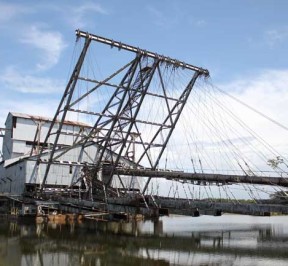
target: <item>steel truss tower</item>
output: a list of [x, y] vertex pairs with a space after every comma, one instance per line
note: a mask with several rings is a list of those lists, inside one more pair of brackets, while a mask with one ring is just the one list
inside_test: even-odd
[[[37, 160], [38, 165], [42, 163], [41, 156], [49, 151], [49, 157], [45, 164], [47, 164], [42, 183], [42, 190], [45, 186], [49, 173], [52, 164], [59, 163], [58, 158], [76, 147], [80, 149], [78, 164], [84, 164], [80, 156], [89, 146], [94, 145], [98, 148], [94, 158], [93, 166], [95, 179], [98, 172], [105, 164], [109, 164], [105, 176], [105, 183], [106, 187], [110, 186], [113, 177], [123, 157], [130, 162], [134, 169], [140, 169], [144, 164], [147, 169], [154, 170], [158, 167], [161, 158], [196, 81], [199, 76], [209, 76], [209, 71], [195, 66], [129, 45], [82, 31], [76, 30], [76, 38], [85, 40], [82, 50], [60, 102]], [[82, 69], [87, 53], [93, 43], [100, 43], [123, 50], [135, 55], [133, 59], [103, 79], [96, 79], [86, 76]], [[69, 111], [75, 114], [88, 114], [94, 117], [94, 123], [87, 134], [80, 132], [75, 137], [73, 144], [68, 147], [59, 147], [58, 143], [61, 136], [65, 134], [62, 127]], [[107, 101], [102, 105], [102, 109], [93, 112], [79, 107], [85, 98], [104, 87], [114, 89]], [[173, 90], [178, 93], [170, 94], [167, 87], [171, 90], [171, 86], [165, 78], [167, 71], [174, 72], [178, 70], [186, 70], [189, 74], [186, 85], [178, 87], [175, 83]], [[160, 100], [164, 111], [157, 120], [145, 119], [146, 112], [153, 112], [151, 107], [149, 111], [147, 106], [154, 106], [151, 103], [154, 98]], [[81, 94], [76, 93], [79, 82], [85, 82], [90, 85], [86, 92]], [[146, 191], [151, 178], [149, 177], [142, 192]], [[142, 132], [145, 126], [150, 127], [149, 132]], [[53, 143], [49, 143], [50, 138], [54, 139]], [[157, 83], [159, 90], [154, 89]], [[55, 124], [59, 125], [55, 131]], [[47, 146], [51, 147], [47, 152]], [[119, 180], [123, 185], [119, 174]]]

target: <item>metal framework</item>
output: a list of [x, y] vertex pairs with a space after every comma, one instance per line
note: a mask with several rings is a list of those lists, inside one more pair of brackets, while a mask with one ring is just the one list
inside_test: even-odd
[[220, 174], [198, 173], [181, 172], [173, 171], [158, 170], [144, 169], [131, 169], [119, 168], [115, 169], [115, 173], [122, 175], [129, 175], [142, 177], [157, 178], [164, 178], [172, 180], [177, 180], [183, 182], [194, 182], [199, 185], [205, 185], [210, 183], [219, 184], [238, 184], [242, 183], [247, 184], [270, 185], [285, 187], [288, 187], [288, 179], [280, 177], [257, 176], [229, 175]]
[[[53, 136], [54, 142], [50, 150], [41, 188], [45, 186], [51, 165], [57, 162], [59, 158], [73, 148], [81, 146], [81, 154], [88, 146], [97, 145], [98, 151], [94, 160], [95, 177], [103, 162], [109, 161], [111, 166], [109, 171], [106, 175], [105, 186], [110, 185], [117, 166], [124, 157], [132, 162], [135, 168], [139, 167], [144, 160], [150, 165], [151, 169], [155, 170], [163, 153], [196, 81], [199, 76], [209, 76], [208, 70], [183, 62], [129, 45], [82, 31], [76, 30], [77, 39], [84, 38], [85, 42], [80, 55], [56, 112], [43, 145], [38, 156], [38, 165], [44, 162], [41, 158], [47, 147], [48, 140]], [[135, 58], [101, 81], [82, 76], [81, 69], [92, 41], [98, 42], [134, 53]], [[62, 129], [68, 111], [96, 116], [94, 125], [86, 135], [78, 134], [72, 145], [56, 153], [60, 136], [66, 134]], [[180, 68], [191, 72], [191, 79], [183, 90], [179, 97], [172, 97], [168, 95], [163, 76], [163, 68], [169, 68], [173, 69]], [[75, 108], [77, 104], [100, 88], [106, 86], [115, 89], [103, 110], [98, 112], [92, 112]], [[139, 115], [146, 96], [163, 99], [166, 107], [166, 115], [162, 122], [143, 120]], [[95, 85], [86, 92], [75, 98], [75, 90], [79, 81], [84, 81]], [[150, 140], [144, 139], [140, 128], [143, 124], [154, 127], [154, 133]], [[155, 75], [160, 82], [163, 93], [155, 93], [149, 89]], [[156, 160], [151, 160], [150, 151], [157, 146], [158, 150]], [[135, 158], [135, 145], [141, 147], [141, 155]], [[121, 81], [117, 84], [110, 82], [117, 76], [122, 76]], [[150, 179], [148, 179], [143, 192], [147, 189]], [[57, 122], [59, 126], [55, 132], [55, 126]], [[160, 135], [163, 139], [164, 134], [164, 139], [160, 141]]]
[[[113, 178], [117, 175], [123, 190], [128, 190], [122, 181], [122, 177], [144, 177], [145, 183], [144, 187], [140, 194], [144, 195], [152, 178], [163, 178], [201, 185], [207, 183], [220, 184], [235, 184], [242, 183], [288, 187], [288, 181], [284, 178], [274, 177], [230, 175], [221, 175], [201, 173], [190, 173], [167, 171], [157, 169], [163, 154], [196, 82], [199, 77], [209, 75], [208, 70], [204, 69], [164, 56], [129, 45], [78, 30], [76, 32], [77, 37], [85, 40], [82, 50], [59, 105], [37, 158], [37, 165], [45, 164], [46, 168], [41, 187], [41, 192], [45, 191], [45, 187], [49, 172], [52, 164], [59, 165], [72, 165], [89, 168], [88, 172], [91, 183], [95, 190], [101, 188], [103, 180], [103, 196], [106, 192], [117, 194], [115, 190], [111, 190], [110, 186]], [[102, 80], [92, 77], [85, 77], [81, 70], [84, 64], [86, 55], [93, 42], [100, 43], [128, 51], [134, 54], [134, 58]], [[68, 112], [93, 116], [93, 124], [85, 133], [80, 131], [71, 135], [75, 136], [74, 141], [71, 146], [60, 149], [58, 143], [61, 135], [70, 135], [62, 129]], [[174, 70], [179, 68], [189, 71], [189, 78], [177, 96], [169, 94], [164, 74], [166, 69]], [[101, 110], [93, 111], [85, 110], [77, 105], [89, 96], [103, 87], [113, 90], [107, 101], [105, 101]], [[141, 114], [145, 108], [145, 102], [148, 97], [162, 99], [164, 115], [156, 121], [143, 118]], [[74, 148], [80, 149], [78, 161], [73, 163], [61, 161], [61, 157]], [[82, 161], [82, 155], [91, 144], [95, 146], [97, 150], [92, 163], [88, 164]], [[85, 82], [89, 84], [87, 91], [81, 94], [76, 94], [78, 82]], [[151, 133], [149, 137], [143, 135], [142, 125], [151, 127]], [[161, 93], [153, 91], [153, 82], [157, 78]], [[51, 141], [51, 137], [55, 138], [50, 150], [46, 149]], [[49, 159], [43, 159], [42, 155], [48, 151]], [[100, 172], [102, 176], [102, 181], [97, 180]], [[154, 150], [154, 158], [150, 155]], [[36, 132], [34, 142], [36, 142]]]
[[110, 47], [115, 47], [139, 54], [150, 57], [151, 58], [157, 59], [163, 62], [174, 65], [174, 66], [186, 68], [197, 72], [200, 74], [205, 74], [203, 75], [209, 76], [209, 71], [206, 69], [201, 68], [175, 59], [152, 52], [133, 46], [117, 41], [99, 36], [86, 32], [82, 31], [78, 29], [77, 31], [76, 29], [76, 36], [81, 37], [103, 43], [112, 46]]

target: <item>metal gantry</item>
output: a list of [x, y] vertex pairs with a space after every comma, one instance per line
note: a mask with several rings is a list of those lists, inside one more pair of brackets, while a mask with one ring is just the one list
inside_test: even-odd
[[[179, 118], [198, 76], [209, 76], [208, 70], [204, 69], [164, 56], [129, 45], [82, 31], [76, 30], [77, 38], [84, 38], [85, 41], [80, 55], [64, 93], [56, 112], [41, 150], [38, 156], [38, 164], [43, 163], [42, 156], [47, 150], [49, 139], [54, 138], [48, 159], [45, 163], [46, 167], [41, 188], [45, 186], [51, 165], [55, 163], [61, 156], [76, 147], [81, 147], [81, 152], [91, 145], [97, 145], [98, 151], [94, 159], [95, 178], [103, 162], [109, 161], [110, 169], [105, 179], [105, 186], [110, 185], [117, 166], [122, 158], [126, 158], [137, 168], [145, 161], [152, 169], [156, 168]], [[103, 43], [107, 45], [128, 51], [135, 54], [135, 58], [101, 81], [81, 75], [81, 68], [85, 60], [86, 54], [92, 41]], [[65, 134], [62, 130], [67, 112], [95, 115], [95, 122], [86, 136], [77, 136], [72, 146], [67, 147], [59, 152], [58, 142], [61, 135]], [[166, 68], [173, 69], [178, 68], [190, 70], [191, 78], [179, 97], [172, 97], [168, 95], [163, 73]], [[102, 110], [91, 112], [75, 107], [82, 101], [102, 86], [112, 87], [114, 91]], [[166, 114], [163, 120], [158, 122], [141, 119], [139, 113], [143, 106], [143, 102], [147, 96], [156, 97], [164, 100], [165, 104]], [[76, 90], [78, 81], [84, 81], [95, 85], [83, 94], [76, 97]], [[140, 128], [142, 124], [154, 127], [152, 136], [149, 140], [143, 136]], [[157, 75], [163, 93], [159, 94], [150, 90], [151, 83]], [[153, 147], [157, 147], [156, 161], [152, 159], [150, 154]], [[141, 155], [135, 156], [135, 145], [140, 146]], [[114, 85], [111, 81], [116, 77], [122, 77], [119, 83]], [[149, 179], [144, 188], [144, 193], [150, 181]], [[55, 126], [57, 122], [59, 124], [55, 132]]]
[[[236, 184], [243, 183], [248, 184], [271, 185], [287, 187], [288, 183], [286, 178], [242, 175], [225, 175], [202, 173], [188, 173], [162, 170], [158, 169], [162, 157], [197, 80], [200, 76], [209, 77], [208, 70], [174, 59], [116, 41], [78, 30], [76, 34], [78, 39], [84, 39], [84, 43], [79, 57], [52, 121], [43, 145], [37, 157], [37, 167], [42, 163], [46, 165], [40, 192], [44, 192], [52, 165], [68, 165], [82, 167], [84, 174], [77, 178], [77, 182], [82, 178], [95, 193], [102, 189], [106, 204], [108, 195], [113, 195], [112, 204], [132, 204], [128, 198], [117, 202], [115, 195], [125, 195], [118, 192], [118, 188], [112, 188], [112, 179], [117, 176], [124, 191], [129, 189], [122, 179], [124, 177], [131, 177], [130, 187], [135, 177], [140, 177], [145, 182], [142, 191], [138, 190], [138, 194], [148, 207], [144, 196], [152, 178], [161, 178], [194, 184]], [[127, 51], [132, 54], [132, 58], [119, 67], [115, 71], [103, 78], [96, 76], [85, 76], [85, 71], [82, 71], [89, 50], [94, 43], [99, 43]], [[85, 134], [80, 130], [75, 136], [72, 144], [65, 146], [59, 144], [60, 137], [68, 133], [63, 130], [63, 125], [68, 113], [87, 115], [93, 117], [92, 125], [87, 128]], [[92, 111], [84, 108], [82, 103], [86, 99], [103, 88], [109, 88], [111, 92], [107, 98]], [[184, 70], [188, 72], [188, 77], [185, 81], [185, 85], [170, 84], [166, 76], [167, 69], [172, 73], [178, 70]], [[154, 106], [148, 99], [159, 99], [162, 104], [163, 114], [155, 119], [149, 119], [145, 114], [153, 110]], [[77, 162], [63, 162], [60, 158], [77, 147], [79, 153]], [[90, 146], [96, 147], [96, 151], [92, 158], [92, 162], [88, 163], [82, 160], [82, 156]], [[153, 207], [168, 204], [165, 199], [156, 199], [152, 197]], [[88, 84], [85, 91], [80, 93], [76, 90], [82, 81]], [[182, 199], [175, 205], [178, 210], [183, 204]], [[145, 126], [149, 127], [149, 132], [144, 132]], [[158, 86], [159, 91], [154, 90], [154, 86]], [[48, 155], [47, 159], [43, 159], [43, 155]]]

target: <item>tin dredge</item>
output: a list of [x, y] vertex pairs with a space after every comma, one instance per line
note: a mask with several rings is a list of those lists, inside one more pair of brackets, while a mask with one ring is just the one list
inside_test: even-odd
[[[54, 117], [49, 118], [9, 112], [5, 126], [1, 131], [3, 142], [3, 159], [0, 165], [1, 212], [17, 216], [33, 216], [40, 220], [62, 221], [88, 219], [98, 220], [129, 219], [174, 214], [197, 216], [202, 215], [220, 215], [224, 212], [258, 215], [269, 215], [273, 213], [288, 214], [287, 205], [266, 200], [249, 203], [230, 201], [219, 201], [189, 197], [173, 196], [161, 196], [149, 189], [154, 179], [160, 179], [190, 186], [228, 186], [233, 184], [262, 185], [287, 188], [288, 180], [281, 175], [273, 177], [269, 176], [257, 175], [252, 172], [234, 175], [207, 173], [200, 171], [187, 172], [167, 170], [166, 166], [161, 169], [160, 162], [196, 81], [200, 78], [209, 76], [208, 70], [198, 67], [126, 44], [78, 30], [76, 34], [78, 43], [82, 41], [82, 50], [60, 102]], [[131, 60], [123, 63], [123, 58], [116, 62], [105, 60], [107, 73], [115, 68], [114, 72], [108, 74], [103, 78], [93, 74], [83, 65], [87, 62], [88, 52], [95, 43], [112, 51], [121, 52]], [[186, 73], [185, 83], [177, 84], [170, 82], [171, 76], [180, 73]], [[91, 100], [93, 108], [85, 108], [84, 100]], [[161, 105], [162, 114], [154, 112]]]

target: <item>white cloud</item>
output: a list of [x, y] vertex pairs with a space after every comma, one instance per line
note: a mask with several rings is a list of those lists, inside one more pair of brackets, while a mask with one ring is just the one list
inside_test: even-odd
[[72, 7], [70, 12], [67, 13], [69, 13], [69, 17], [67, 17], [67, 19], [72, 26], [76, 29], [77, 28], [81, 28], [85, 27], [88, 23], [88, 19], [87, 17], [88, 13], [92, 14], [92, 13], [96, 14], [107, 15], [108, 13], [100, 4], [89, 2], [83, 3], [85, 4], [74, 6]]
[[[288, 109], [287, 111], [288, 93], [287, 87], [288, 81], [288, 70], [268, 70], [265, 71], [257, 77], [244, 80], [242, 82], [236, 81], [234, 87], [231, 83], [231, 89], [236, 88], [236, 92], [233, 95], [250, 106], [281, 124], [287, 128], [288, 126]], [[271, 145], [280, 149], [280, 152], [286, 152], [284, 147], [287, 147], [287, 131], [276, 125], [270, 121], [262, 117], [258, 114], [242, 106], [241, 110], [238, 111], [238, 114], [245, 118], [248, 124], [260, 133]]]
[[39, 77], [23, 74], [12, 68], [8, 68], [1, 76], [0, 74], [0, 80], [7, 88], [24, 93], [33, 93], [48, 94], [63, 91], [64, 85], [61, 81], [48, 78]]
[[[285, 121], [286, 113], [282, 108], [286, 109], [286, 105], [288, 98], [288, 92], [287, 88], [288, 80], [288, 70], [265, 70], [257, 76], [249, 76], [245, 78], [236, 80], [228, 84], [221, 86], [224, 90], [229, 92], [236, 97], [252, 106], [256, 109], [260, 109], [260, 111], [280, 119], [280, 120]], [[279, 110], [281, 107], [281, 111]]]
[[202, 27], [200, 26], [205, 26], [207, 23], [204, 19], [200, 19], [196, 21], [195, 24], [197, 26]]
[[25, 37], [20, 40], [23, 43], [28, 44], [38, 49], [42, 52], [41, 57], [42, 62], [37, 64], [38, 70], [44, 70], [48, 69], [57, 64], [62, 51], [67, 46], [63, 39], [62, 35], [58, 32], [54, 31], [42, 30], [35, 26], [32, 26], [29, 30], [25, 32]]
[[86, 3], [82, 5], [80, 5], [77, 7], [75, 7], [74, 12], [80, 16], [82, 17], [84, 16], [86, 12], [90, 12], [92, 11], [103, 14], [107, 14], [107, 12], [104, 8], [99, 5], [101, 4], [91, 3]]
[[154, 22], [154, 24], [163, 28], [169, 28], [177, 23], [177, 14], [174, 13], [173, 16], [166, 15], [163, 11], [151, 6], [150, 6], [148, 7], [147, 8], [148, 12], [152, 15]]
[[32, 8], [28, 8], [25, 6], [20, 5], [16, 4], [6, 3], [1, 3], [0, 1], [0, 22], [7, 22], [18, 17], [19, 15], [33, 12], [33, 10]]
[[281, 43], [288, 38], [288, 28], [283, 28], [281, 29], [277, 29], [269, 30], [265, 32], [265, 39], [269, 46], [271, 47], [275, 47], [275, 45], [277, 45]]

